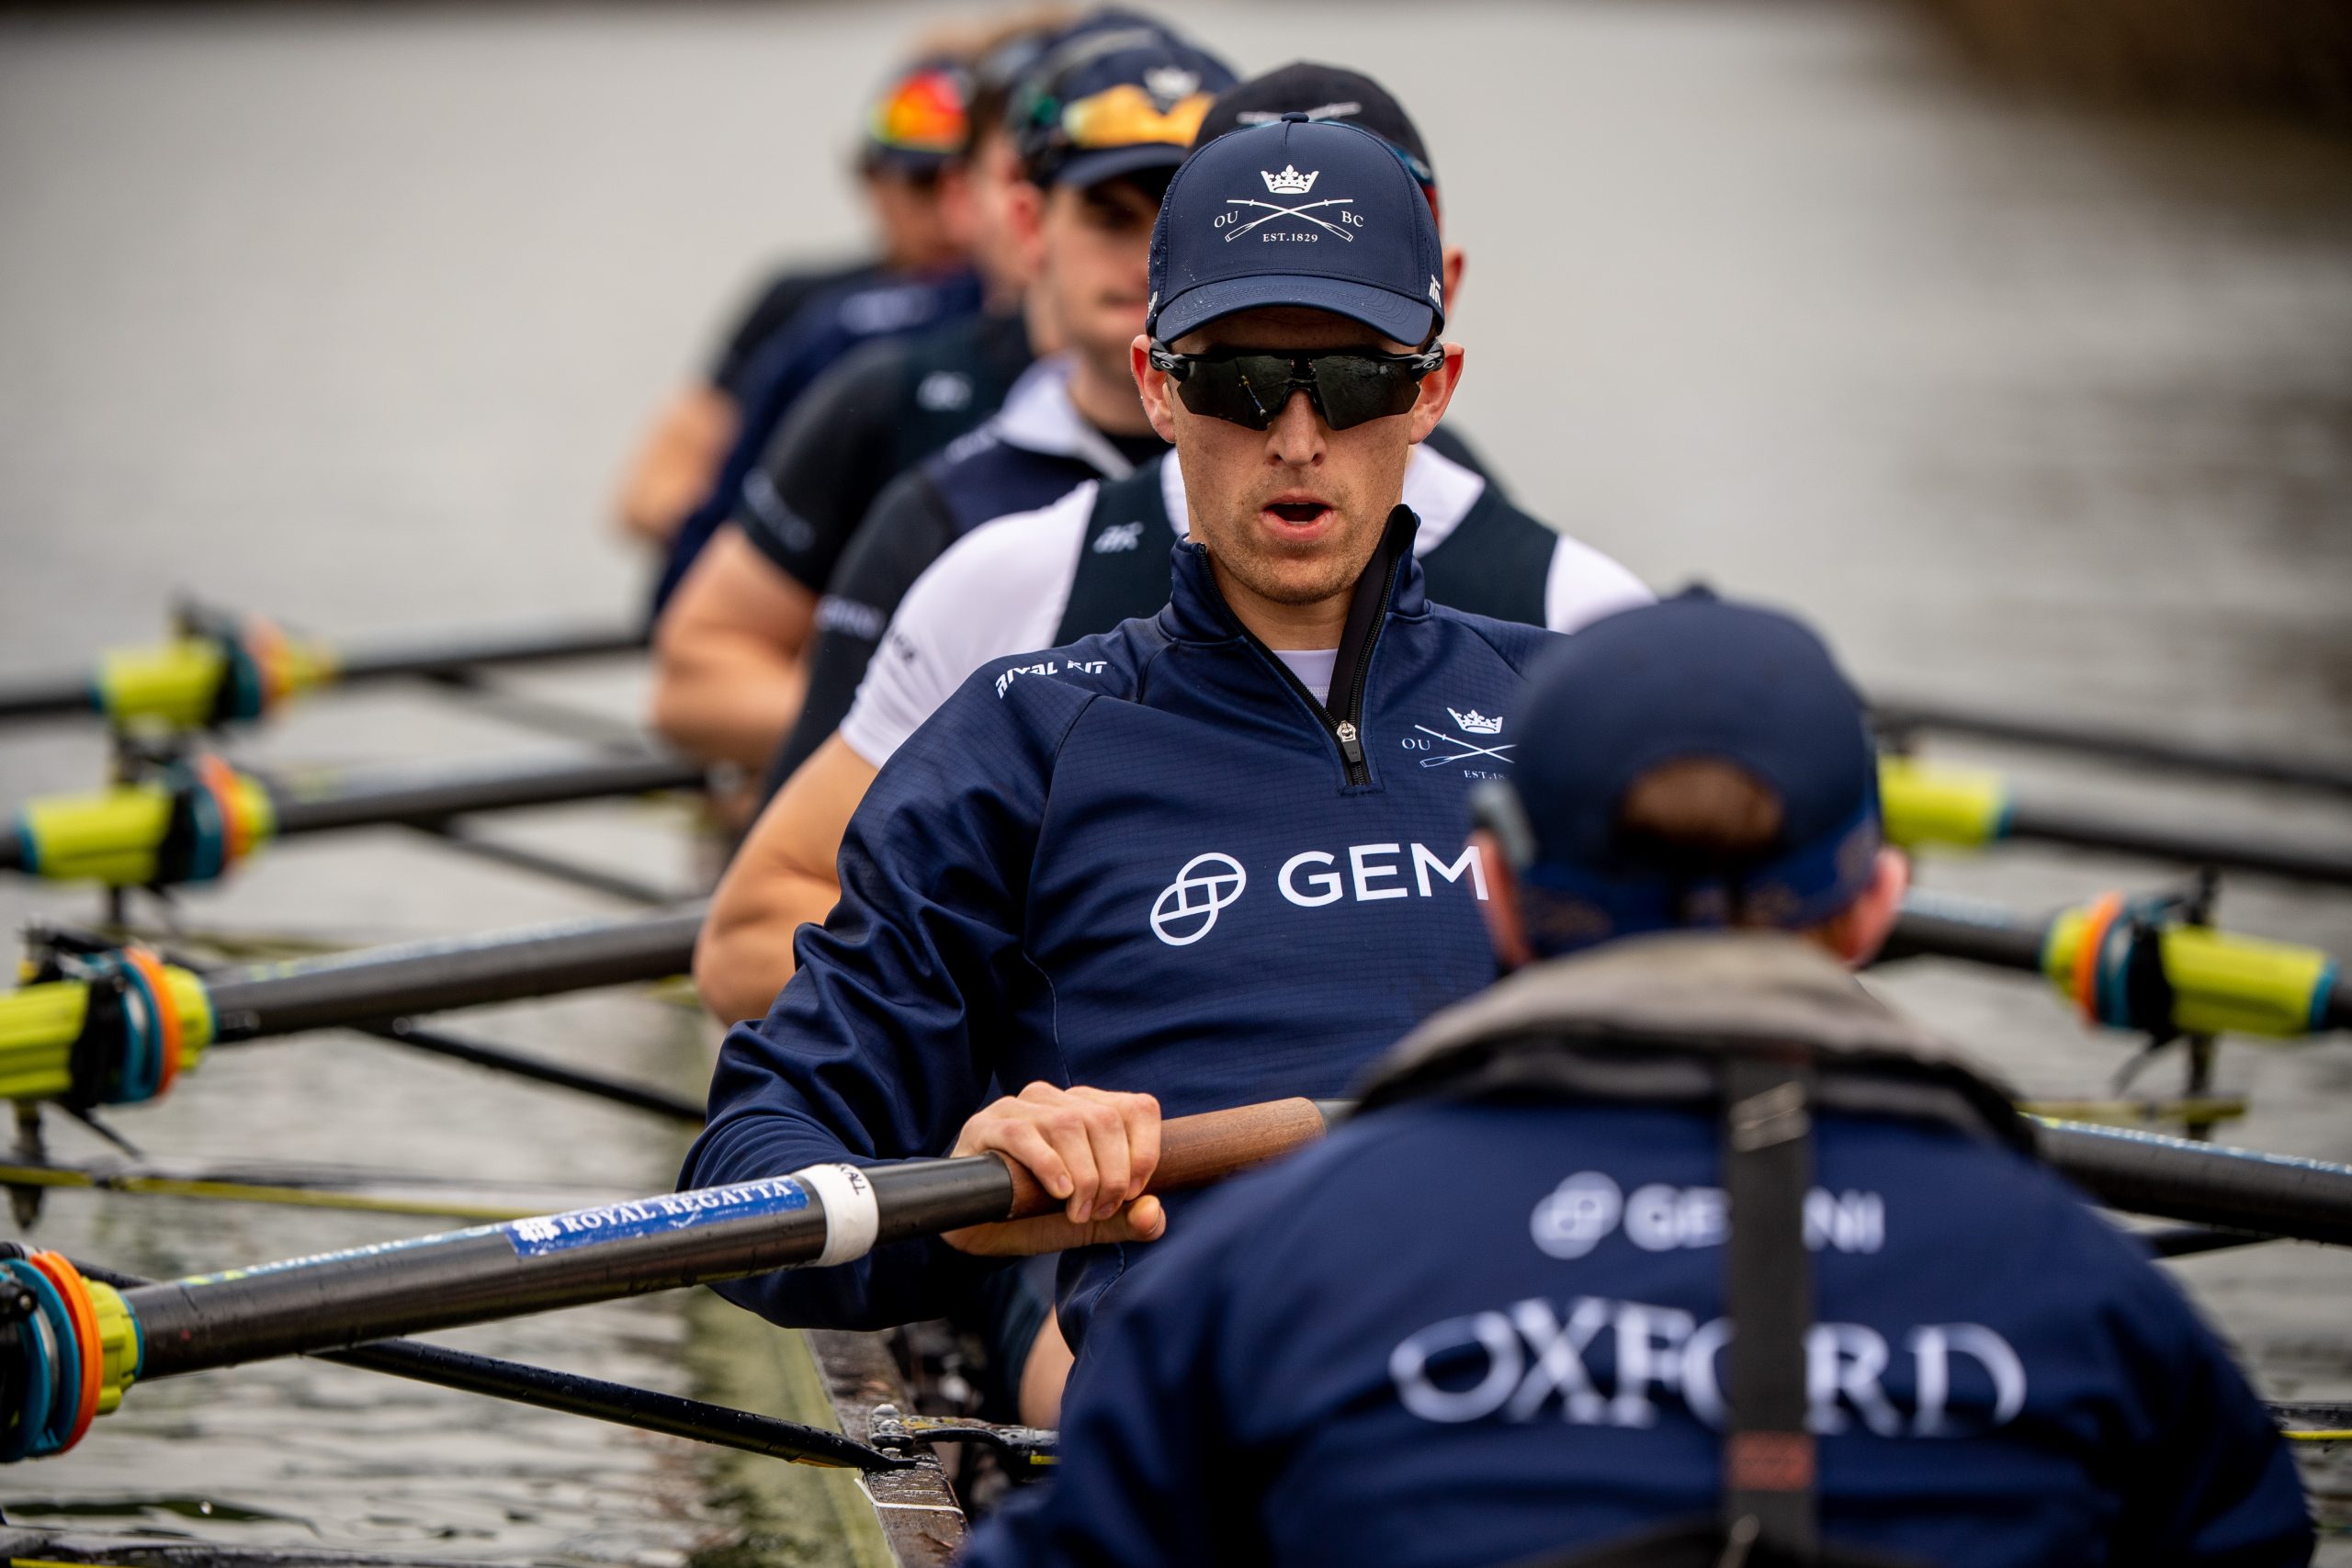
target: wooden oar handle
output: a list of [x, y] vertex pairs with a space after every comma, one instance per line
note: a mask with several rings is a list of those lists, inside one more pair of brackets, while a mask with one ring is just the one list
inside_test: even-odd
[[[1147, 1189], [1156, 1193], [1209, 1185], [1317, 1139], [1326, 1132], [1326, 1117], [1315, 1101], [1301, 1097], [1170, 1119], [1162, 1123], [1160, 1157]], [[1024, 1167], [1007, 1158], [1015, 1195], [1008, 1218], [1024, 1218], [1056, 1212], [1061, 1204], [1046, 1193]]]

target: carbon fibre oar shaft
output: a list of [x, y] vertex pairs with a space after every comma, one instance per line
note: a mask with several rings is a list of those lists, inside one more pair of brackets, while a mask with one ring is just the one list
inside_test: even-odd
[[686, 973], [705, 911], [699, 903], [666, 914], [617, 919], [584, 920], [486, 936], [420, 942], [287, 964], [257, 964], [216, 972], [203, 981], [216, 1018], [216, 1040], [226, 1043], [657, 979]]
[[[1057, 1206], [1027, 1175], [993, 1155], [886, 1165], [863, 1173], [831, 1166], [797, 1176], [659, 1197], [131, 1289], [122, 1294], [141, 1332], [141, 1381], [278, 1356], [310, 1352], [788, 1268], [848, 1261], [880, 1245], [975, 1224], [1049, 1213]], [[1315, 1102], [1296, 1100], [1171, 1120], [1163, 1125], [1162, 1156], [1150, 1186], [1155, 1192], [1204, 1185], [1321, 1135], [1326, 1117]]]
[[456, 1036], [404, 1018], [383, 1023], [356, 1026], [362, 1033], [412, 1049], [556, 1087], [665, 1117], [672, 1121], [697, 1128], [705, 1122], [704, 1104], [647, 1085], [629, 1083]]
[[[189, 725], [209, 722], [215, 705], [215, 690], [233, 660], [219, 647], [223, 628], [209, 624], [162, 648], [107, 657], [90, 673], [25, 680], [0, 685], [0, 722], [85, 715], [107, 716], [117, 722], [153, 719]], [[339, 649], [317, 643], [300, 644], [300, 673], [291, 689], [440, 676], [480, 669], [517, 667], [640, 652], [647, 642], [642, 629], [625, 626], [548, 627], [503, 634], [468, 633]]]
[[512, 668], [643, 652], [647, 646], [647, 632], [639, 626], [614, 625], [545, 628], [505, 633], [471, 633], [441, 638], [423, 637], [339, 651], [336, 663], [337, 682], [343, 684], [439, 676], [490, 668]]
[[1880, 700], [1870, 705], [1872, 721], [1882, 733], [1893, 737], [1917, 731], [1938, 731], [2155, 767], [2209, 777], [2289, 785], [2352, 795], [2352, 765], [2201, 746], [2089, 724], [2066, 723], [1900, 700]]
[[2014, 841], [2033, 841], [2172, 862], [2186, 866], [2210, 866], [2225, 871], [2246, 872], [2332, 886], [2352, 886], [2352, 853], [2306, 846], [2113, 821], [2021, 801], [2012, 809], [2003, 838]]
[[2018, 799], [2003, 774], [1980, 769], [1940, 766], [1913, 758], [1894, 756], [1881, 758], [1879, 784], [1888, 840], [1908, 848], [1944, 846], [1973, 851], [2005, 841], [2033, 841], [2234, 871], [2245, 871], [2330, 886], [2352, 886], [2352, 852], [2277, 840], [2131, 823]]
[[138, 947], [73, 960], [94, 973], [40, 982], [0, 995], [0, 1098], [122, 1104], [153, 1098], [167, 1089], [177, 1072], [196, 1067], [208, 1046], [319, 1029], [369, 1026], [419, 1014], [666, 978], [687, 972], [705, 911], [699, 903], [653, 916], [583, 920], [488, 935], [399, 945], [295, 962], [250, 964], [199, 974], [167, 964]]
[[[459, 1392], [475, 1393], [796, 1462], [870, 1471], [906, 1468], [916, 1461], [887, 1453], [827, 1429], [625, 1384], [405, 1339], [387, 1339], [345, 1350], [319, 1352], [317, 1359]], [[155, 1282], [75, 1261], [82, 1275], [121, 1291]]]
[[2038, 1140], [2044, 1159], [2109, 1207], [2202, 1225], [2335, 1245], [2352, 1245], [2352, 1167], [2222, 1146], [2134, 1130], [2054, 1122], [2038, 1122]]
[[702, 787], [706, 778], [701, 765], [675, 757], [650, 754], [631, 757], [597, 756], [577, 761], [485, 767], [435, 773], [422, 770], [356, 775], [333, 787], [316, 790], [273, 785], [280, 837], [378, 825], [441, 821], [452, 817], [526, 807]]
[[471, 815], [703, 787], [702, 767], [674, 757], [642, 751], [454, 769], [379, 769], [345, 773], [329, 781], [276, 781], [238, 773], [211, 759], [176, 765], [157, 776], [93, 794], [34, 799], [0, 829], [0, 870], [25, 871], [57, 880], [93, 880], [114, 886], [142, 886], [209, 880], [271, 839], [396, 825], [433, 828]]
[[1986, 966], [2039, 974], [2047, 927], [2017, 920], [1996, 906], [1915, 892], [1908, 895], [1885, 943], [1874, 962], [1883, 964], [1921, 956], [1949, 957]]
[[[74, 1321], [96, 1325], [98, 1353], [69, 1361], [52, 1353], [62, 1331], [29, 1340], [12, 1324], [6, 1332], [41, 1361], [47, 1408], [84, 1410], [74, 1434], [39, 1451], [73, 1446], [92, 1410], [112, 1410], [133, 1379], [175, 1375], [277, 1356], [344, 1349], [389, 1337], [791, 1268], [840, 1265], [895, 1240], [1051, 1211], [1057, 1206], [1023, 1171], [990, 1155], [859, 1168], [826, 1165], [777, 1178], [458, 1231], [122, 1291], [52, 1269], [74, 1299]], [[2109, 1205], [2203, 1224], [2352, 1245], [2352, 1168], [2108, 1129], [2043, 1122], [2040, 1137], [2046, 1160]], [[1153, 1191], [1204, 1184], [1320, 1137], [1338, 1106], [1294, 1099], [1166, 1122]], [[10, 1381], [6, 1399], [25, 1398], [23, 1380]]]

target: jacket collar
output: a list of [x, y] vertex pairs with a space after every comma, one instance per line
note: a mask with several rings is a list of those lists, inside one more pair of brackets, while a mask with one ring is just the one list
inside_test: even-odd
[[[1382, 616], [1419, 616], [1428, 609], [1421, 571], [1412, 550], [1419, 522], [1410, 508], [1400, 503], [1393, 509], [1381, 539], [1359, 579], [1351, 603], [1348, 628], [1350, 639], [1359, 641]], [[1172, 580], [1170, 602], [1156, 618], [1160, 628], [1172, 641], [1214, 642], [1240, 639], [1246, 633], [1216, 581], [1206, 548], [1187, 537], [1177, 542], [1171, 549]], [[1385, 605], [1377, 599], [1392, 559], [1398, 566]]]
[[[1689, 931], [1621, 940], [1578, 954], [1530, 965], [1429, 1020], [1374, 1065], [1363, 1088], [1367, 1106], [1446, 1093], [1464, 1085], [1540, 1090], [1545, 1086], [1646, 1085], [1657, 1092], [1629, 1098], [1677, 1099], [1713, 1088], [1707, 1075], [1681, 1070], [1712, 1057], [1804, 1047], [1824, 1076], [1877, 1086], [1824, 1097], [1824, 1103], [1970, 1121], [2005, 1141], [2030, 1147], [2030, 1132], [2013, 1109], [2014, 1093], [1932, 1033], [1878, 1001], [1825, 952], [1791, 934], [1759, 931]], [[1965, 1111], [1962, 1117], [1937, 1111], [1938, 1101]]]
[[1073, 365], [1068, 355], [1057, 355], [1035, 362], [1017, 378], [989, 428], [1003, 445], [1046, 456], [1084, 460], [1106, 479], [1123, 479], [1134, 471], [1134, 465], [1077, 410], [1068, 390]]

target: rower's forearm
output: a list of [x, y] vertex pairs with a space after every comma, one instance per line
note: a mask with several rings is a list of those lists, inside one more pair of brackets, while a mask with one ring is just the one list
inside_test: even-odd
[[763, 770], [798, 714], [807, 684], [803, 663], [775, 649], [744, 644], [681, 650], [662, 649], [657, 663], [650, 720], [654, 729], [677, 749], [700, 761], [734, 763], [754, 773]]
[[840, 890], [831, 878], [775, 873], [740, 887], [733, 877], [723, 883], [695, 946], [693, 977], [706, 1008], [724, 1023], [763, 1017], [795, 971], [794, 937], [802, 923], [821, 922], [838, 898]]
[[623, 532], [656, 545], [667, 544], [684, 517], [710, 491], [736, 432], [739, 417], [733, 400], [715, 387], [700, 386], [682, 390], [658, 416], [623, 481], [616, 509]]

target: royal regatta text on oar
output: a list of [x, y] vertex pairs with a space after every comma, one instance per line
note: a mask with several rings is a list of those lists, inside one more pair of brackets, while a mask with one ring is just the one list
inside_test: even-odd
[[[59, 1452], [78, 1441], [95, 1415], [113, 1409], [131, 1382], [285, 1355], [342, 1349], [403, 1335], [802, 1266], [822, 1267], [851, 1261], [878, 1245], [978, 1224], [1053, 1213], [1060, 1206], [1022, 1169], [989, 1156], [900, 1163], [866, 1172], [849, 1166], [820, 1166], [788, 1177], [644, 1199], [120, 1291], [88, 1279], [56, 1253], [0, 1262], [0, 1270], [31, 1304], [31, 1315], [0, 1326], [0, 1460]], [[1167, 1122], [1153, 1190], [1204, 1185], [1305, 1143], [1325, 1130], [1325, 1111], [1303, 1099]]]
[[184, 610], [175, 638], [160, 646], [107, 653], [89, 673], [0, 684], [0, 723], [80, 715], [102, 716], [116, 727], [147, 725], [174, 729], [198, 728], [258, 718], [295, 694], [327, 686], [447, 677], [481, 670], [568, 661], [641, 651], [647, 642], [641, 627], [624, 626], [555, 627], [501, 633], [459, 633], [347, 648], [282, 633], [263, 619]]
[[[390, 1337], [793, 1268], [839, 1266], [890, 1242], [1057, 1209], [1027, 1172], [994, 1155], [859, 1167], [826, 1165], [778, 1178], [649, 1198], [120, 1290], [87, 1279], [55, 1253], [0, 1264], [36, 1315], [0, 1328], [15, 1343], [0, 1348], [0, 1410], [11, 1416], [12, 1457], [61, 1450], [77, 1441], [96, 1414], [114, 1408], [133, 1382], [359, 1345]], [[2120, 1208], [2275, 1235], [2352, 1245], [2352, 1167], [2273, 1156], [2106, 1129], [2043, 1123], [2038, 1133], [2045, 1159], [2098, 1198]], [[1154, 1191], [1202, 1185], [1320, 1137], [1335, 1107], [1296, 1099], [1169, 1121]]]

